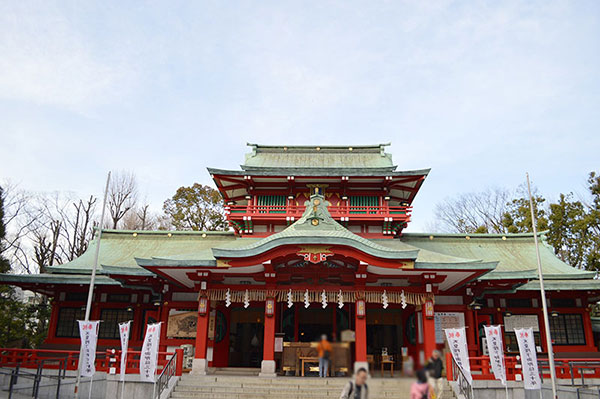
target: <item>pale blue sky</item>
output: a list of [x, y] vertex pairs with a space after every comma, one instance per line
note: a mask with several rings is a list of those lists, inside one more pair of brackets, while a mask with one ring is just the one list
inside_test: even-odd
[[335, 1], [231, 1], [227, 2], [151, 1], [0, 1], [0, 180], [9, 179], [30, 190], [71, 190], [81, 195], [100, 194], [107, 170], [134, 170], [144, 194], [157, 210], [178, 186], [211, 182], [205, 167], [237, 168], [247, 150], [246, 141], [273, 144], [358, 144], [389, 142], [399, 169], [433, 168], [416, 201], [411, 231], [424, 230], [433, 220], [434, 203], [447, 196], [494, 186], [517, 187], [529, 171], [540, 191], [551, 198], [564, 191], [583, 192], [588, 171], [600, 169], [600, 1], [462, 1]]

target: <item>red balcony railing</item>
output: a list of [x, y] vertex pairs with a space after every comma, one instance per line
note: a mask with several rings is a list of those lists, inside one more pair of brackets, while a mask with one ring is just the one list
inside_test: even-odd
[[[575, 380], [594, 379], [600, 378], [600, 358], [555, 358], [555, 367], [557, 379], [570, 379], [573, 385]], [[489, 356], [469, 357], [471, 372], [473, 380], [494, 380], [495, 378], [491, 369]], [[521, 364], [516, 356], [505, 356], [505, 363], [507, 380], [511, 381], [515, 381], [518, 375], [522, 374]], [[550, 378], [550, 370], [547, 359], [540, 358], [537, 363], [543, 378]], [[451, 353], [446, 353], [446, 367], [448, 380], [454, 380], [456, 377], [453, 372], [454, 371]]]
[[[33, 369], [37, 368], [39, 364], [43, 362], [43, 369], [57, 369], [64, 366], [67, 370], [77, 370], [78, 365], [79, 351], [56, 350], [26, 349], [0, 348], [0, 367], [14, 367], [18, 365], [22, 368], [28, 368]], [[121, 350], [107, 350], [103, 352], [100, 351], [96, 353], [96, 370], [100, 372], [108, 372], [111, 367], [115, 367], [116, 373], [120, 373], [120, 368]], [[141, 351], [128, 351], [126, 366], [126, 374], [139, 374], [139, 362]], [[168, 363], [174, 352], [159, 352], [158, 357], [158, 370], [159, 374]], [[176, 375], [181, 375], [183, 357], [183, 353], [181, 349], [175, 349], [182, 352], [177, 355]]]
[[[328, 206], [328, 210], [334, 219], [348, 218], [353, 219], [379, 219], [390, 218], [407, 221], [409, 220], [412, 207], [408, 206]], [[227, 215], [231, 219], [241, 219], [249, 216], [253, 219], [275, 219], [285, 217], [292, 217], [297, 218], [301, 217], [305, 209], [305, 206], [287, 205], [280, 206], [276, 205], [230, 205], [225, 207]]]

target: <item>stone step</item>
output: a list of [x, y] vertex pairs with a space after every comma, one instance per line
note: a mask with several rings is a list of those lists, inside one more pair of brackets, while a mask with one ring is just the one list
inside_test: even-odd
[[[287, 385], [291, 384], [298, 385], [316, 385], [320, 386], [325, 385], [330, 385], [341, 386], [347, 383], [351, 379], [348, 377], [324, 378], [312, 377], [287, 377], [265, 378], [253, 376], [220, 376], [210, 375], [204, 376], [184, 375], [180, 380], [182, 384], [203, 384], [226, 383], [259, 385], [264, 384], [275, 385], [273, 384]], [[409, 378], [371, 378], [368, 383], [376, 385], [410, 385], [413, 380]]]
[[[266, 393], [276, 392], [293, 394], [297, 392], [315, 393], [326, 392], [340, 392], [343, 387], [292, 387], [270, 387], [266, 386], [258, 387], [237, 387], [217, 386], [195, 387], [184, 387], [176, 386], [174, 392], [203, 392], [226, 393], [241, 393], [245, 392]], [[394, 389], [379, 387], [373, 387], [369, 386], [369, 390], [390, 392], [394, 392], [398, 393], [402, 392], [406, 392], [406, 389], [400, 388], [394, 388]]]
[[[306, 377], [288, 377], [264, 378], [246, 375], [232, 375], [211, 374], [204, 376], [184, 375], [171, 394], [171, 398], [178, 399], [192, 398], [245, 399], [272, 399], [289, 398], [329, 399], [338, 398], [343, 388], [351, 378], [347, 377], [328, 378]], [[413, 378], [371, 378], [368, 380], [370, 399], [383, 399], [400, 398], [407, 397]], [[446, 399], [453, 399], [449, 394]], [[446, 391], [450, 394], [450, 387]]]

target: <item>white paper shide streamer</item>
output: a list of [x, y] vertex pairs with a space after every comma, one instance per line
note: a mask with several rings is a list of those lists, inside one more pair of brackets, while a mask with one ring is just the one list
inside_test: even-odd
[[526, 328], [518, 329], [514, 328], [521, 357], [521, 362], [524, 384], [524, 388], [528, 390], [534, 390], [541, 389], [541, 382], [539, 374], [534, 336], [532, 328]]
[[287, 294], [287, 304], [288, 308], [291, 308], [293, 305], [292, 295], [292, 291], [291, 288], [290, 288]]
[[388, 299], [386, 290], [384, 290], [382, 294], [382, 303], [383, 309], [387, 309], [388, 305]]
[[95, 368], [96, 350], [98, 335], [98, 329], [99, 321], [84, 321], [78, 320], [81, 340], [81, 349], [80, 374], [84, 377], [92, 377], [95, 373], [96, 369]]
[[504, 386], [506, 386], [506, 371], [505, 367], [501, 326], [497, 325], [498, 326], [484, 326], [485, 333], [492, 370], [496, 379], [501, 381]]
[[323, 290], [321, 294], [321, 298], [322, 308], [324, 309], [326, 308], [328, 304], [327, 299], [327, 295], [324, 289]]
[[309, 295], [308, 289], [307, 288], [304, 294], [304, 304], [305, 308], [308, 308], [310, 306]]
[[405, 309], [407, 306], [406, 297], [404, 291], [405, 290], [402, 290], [401, 295], [401, 305], [402, 309]]
[[248, 308], [250, 304], [249, 296], [249, 292], [247, 288], [244, 294], [244, 300], [243, 298], [244, 304], [244, 308]]
[[343, 308], [344, 304], [344, 300], [342, 290], [340, 289], [337, 296], [338, 308]]
[[231, 301], [231, 296], [230, 289], [228, 288], [226, 293], [225, 302], [225, 306], [228, 307], [230, 306], [232, 302]]

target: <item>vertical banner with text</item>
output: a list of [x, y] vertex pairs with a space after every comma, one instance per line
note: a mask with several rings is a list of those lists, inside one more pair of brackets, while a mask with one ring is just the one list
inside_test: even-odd
[[140, 357], [140, 381], [155, 382], [155, 376], [157, 365], [158, 355], [158, 351], [160, 336], [161, 324], [160, 322], [155, 324], [149, 324], [147, 327]]
[[521, 358], [521, 362], [524, 384], [524, 388], [530, 390], [541, 389], [541, 382], [538, 367], [534, 334], [532, 328], [526, 328], [518, 329], [514, 328], [519, 348]]
[[96, 351], [99, 321], [84, 321], [78, 320], [81, 342], [81, 355], [79, 365], [81, 377], [92, 377], [96, 371], [95, 367]]
[[129, 341], [130, 329], [131, 321], [127, 321], [127, 322], [119, 324], [119, 330], [121, 342], [121, 351], [120, 374], [120, 381], [124, 381], [125, 377], [127, 361], [128, 341]]
[[449, 348], [456, 363], [461, 370], [468, 381], [472, 384], [472, 379], [469, 361], [467, 344], [466, 340], [465, 327], [462, 328], [446, 329], [445, 332]]
[[496, 326], [484, 326], [485, 333], [492, 370], [496, 379], [501, 381], [504, 386], [506, 386], [506, 371], [505, 367], [502, 334], [501, 325]]

